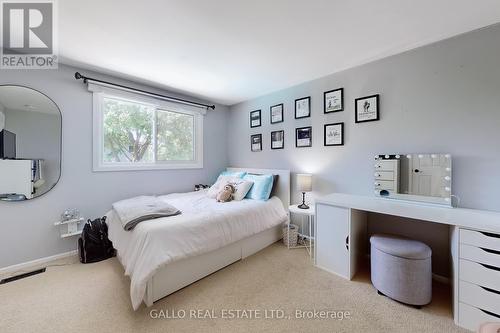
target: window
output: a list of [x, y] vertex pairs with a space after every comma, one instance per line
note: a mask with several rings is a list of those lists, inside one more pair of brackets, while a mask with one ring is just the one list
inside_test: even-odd
[[203, 168], [202, 144], [203, 110], [140, 95], [92, 86], [94, 93], [94, 171], [142, 170], [194, 168]]

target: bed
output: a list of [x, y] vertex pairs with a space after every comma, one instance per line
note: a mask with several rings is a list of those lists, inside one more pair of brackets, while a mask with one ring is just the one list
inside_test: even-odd
[[160, 198], [181, 210], [181, 215], [145, 221], [140, 224], [132, 231], [125, 231], [113, 210], [107, 213], [110, 239], [117, 250], [117, 256], [131, 280], [130, 294], [133, 308], [137, 309], [143, 301], [148, 306], [152, 306], [154, 302], [222, 268], [251, 255], [279, 240], [282, 236], [282, 227], [288, 218], [286, 211], [290, 201], [290, 172], [286, 170], [235, 168], [227, 168], [228, 171], [245, 171], [249, 173], [278, 175], [274, 196], [267, 201], [261, 201], [247, 199], [225, 203], [218, 203], [213, 199], [208, 198], [205, 191], [169, 194]]

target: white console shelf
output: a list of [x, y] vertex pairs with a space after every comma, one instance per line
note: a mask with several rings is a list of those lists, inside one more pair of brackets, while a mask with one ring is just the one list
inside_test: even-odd
[[54, 222], [54, 226], [59, 226], [61, 231], [61, 238], [65, 238], [73, 236], [80, 235], [82, 232], [82, 230], [78, 228], [79, 224], [84, 221], [83, 217], [79, 218], [62, 221]]
[[435, 205], [409, 202], [367, 196], [333, 193], [316, 200], [316, 211], [315, 228], [316, 232], [315, 263], [318, 267], [348, 279], [353, 277], [362, 259], [367, 252], [367, 213], [378, 213], [450, 225], [450, 250], [452, 261], [453, 305], [454, 320], [457, 325], [472, 330], [477, 330], [480, 324], [487, 321], [500, 322], [500, 213], [496, 212], [459, 208], [443, 207]]

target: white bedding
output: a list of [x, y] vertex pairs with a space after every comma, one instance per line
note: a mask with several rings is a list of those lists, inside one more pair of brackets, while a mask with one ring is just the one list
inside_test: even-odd
[[131, 276], [131, 295], [132, 305], [135, 310], [139, 307], [144, 297], [148, 280], [156, 273], [159, 268], [175, 261], [209, 252], [220, 248], [273, 227], [286, 221], [287, 215], [279, 198], [273, 197], [266, 202], [246, 199], [224, 203], [217, 203], [215, 199], [208, 198], [205, 191], [173, 194], [158, 197], [181, 210], [182, 214], [174, 216], [145, 221], [138, 225], [131, 231], [125, 231], [113, 210], [108, 213], [109, 237], [118, 253], [118, 257], [125, 269], [125, 274]]

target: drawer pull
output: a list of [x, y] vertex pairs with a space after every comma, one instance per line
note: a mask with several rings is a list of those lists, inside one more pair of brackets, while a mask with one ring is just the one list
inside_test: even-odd
[[489, 288], [481, 286], [480, 286], [481, 288], [489, 292], [493, 293], [498, 294], [500, 295], [500, 291], [499, 291]]
[[481, 265], [486, 268], [493, 270], [500, 271], [500, 268], [498, 267], [493, 266], [485, 264], [479, 263]]
[[486, 252], [495, 254], [500, 255], [500, 251], [493, 250], [484, 248], [479, 248]]
[[499, 234], [495, 234], [487, 232], [479, 232], [483, 234], [484, 234], [484, 235], [489, 237], [500, 238], [500, 235]]
[[478, 309], [485, 313], [491, 316], [498, 318], [500, 318], [500, 315], [493, 313], [482, 309]]

